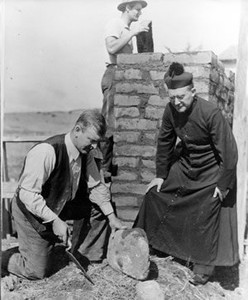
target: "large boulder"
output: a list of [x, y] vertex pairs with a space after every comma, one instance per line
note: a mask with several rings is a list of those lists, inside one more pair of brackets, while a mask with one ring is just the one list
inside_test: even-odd
[[110, 266], [114, 269], [120, 271], [129, 276], [136, 279], [143, 280], [147, 278], [149, 270], [150, 263], [149, 258], [149, 249], [148, 242], [145, 231], [139, 228], [135, 228], [133, 229], [129, 229], [119, 230], [112, 234], [109, 241], [107, 256], [107, 260]]

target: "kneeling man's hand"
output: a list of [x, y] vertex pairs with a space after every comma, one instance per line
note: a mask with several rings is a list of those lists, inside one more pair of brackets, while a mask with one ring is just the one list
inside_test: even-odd
[[58, 236], [59, 239], [62, 240], [65, 245], [67, 244], [69, 235], [69, 229], [67, 223], [63, 221], [59, 218], [59, 217], [55, 219], [52, 224], [53, 231], [56, 236]]
[[121, 221], [116, 217], [114, 213], [110, 213], [112, 214], [108, 215], [109, 222], [110, 228], [111, 226], [112, 231], [115, 231], [119, 229], [126, 229], [127, 227], [123, 225]]
[[152, 187], [157, 186], [157, 192], [159, 192], [164, 181], [164, 179], [160, 178], [154, 178], [148, 185], [147, 189], [146, 190], [146, 194]]

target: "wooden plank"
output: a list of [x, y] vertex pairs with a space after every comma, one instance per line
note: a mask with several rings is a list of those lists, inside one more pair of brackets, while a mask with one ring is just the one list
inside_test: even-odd
[[49, 137], [47, 136], [4, 136], [2, 139], [3, 142], [7, 143], [16, 143], [33, 142], [39, 142], [47, 139]]
[[2, 164], [3, 170], [3, 179], [4, 181], [8, 181], [9, 180], [8, 171], [7, 153], [6, 147], [6, 143], [4, 141], [3, 144], [3, 166]]
[[248, 38], [247, 34], [248, 30], [248, 1], [243, 0], [241, 4], [241, 18], [239, 38], [238, 51], [237, 70], [235, 82], [235, 90], [236, 94], [234, 106], [233, 131], [237, 142], [239, 157], [237, 168], [237, 194], [238, 230], [238, 234], [240, 254], [240, 258], [242, 258], [244, 254], [244, 247], [241, 246], [244, 242], [245, 229], [246, 225], [246, 213], [247, 179], [247, 160], [248, 156], [247, 151], [248, 122], [247, 118], [248, 112], [248, 84], [247, 86], [248, 78]]

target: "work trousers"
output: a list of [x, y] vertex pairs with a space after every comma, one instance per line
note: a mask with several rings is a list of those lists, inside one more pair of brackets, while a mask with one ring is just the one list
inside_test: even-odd
[[102, 111], [101, 111], [106, 120], [107, 124], [107, 131], [105, 140], [101, 142], [99, 146], [103, 154], [102, 167], [105, 179], [109, 181], [113, 172], [113, 148], [114, 140], [113, 142], [114, 120], [114, 97], [113, 84], [116, 66], [117, 65], [108, 65], [102, 78], [101, 85], [103, 96], [103, 100]]
[[[26, 278], [32, 280], [41, 279], [49, 275], [51, 263], [51, 254], [55, 244], [55, 241], [49, 238], [43, 239], [26, 218], [18, 206], [15, 199], [13, 199], [12, 206], [12, 214], [15, 222], [19, 246], [19, 252], [12, 254], [9, 259], [7, 267], [9, 272], [19, 277]], [[86, 212], [85, 216], [81, 220], [75, 221], [72, 238], [72, 242], [74, 249], [79, 248], [82, 255], [88, 255], [88, 260], [98, 260], [103, 258], [105, 254], [110, 231], [107, 218], [103, 215], [98, 206], [93, 204], [90, 213]]]

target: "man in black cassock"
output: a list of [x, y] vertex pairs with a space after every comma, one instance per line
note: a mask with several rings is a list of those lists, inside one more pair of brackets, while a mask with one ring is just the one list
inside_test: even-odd
[[190, 282], [196, 285], [205, 284], [213, 273], [215, 266], [230, 266], [239, 262], [237, 235], [236, 192], [236, 166], [238, 157], [236, 143], [229, 124], [217, 106], [197, 96], [193, 84], [193, 77], [191, 73], [185, 72], [183, 66], [178, 63], [172, 63], [164, 79], [167, 86], [170, 100], [165, 109], [157, 143], [156, 166], [156, 177], [148, 186], [145, 197], [136, 220], [133, 226], [142, 228], [146, 231], [149, 243], [152, 248], [170, 255], [193, 263], [194, 276]]

